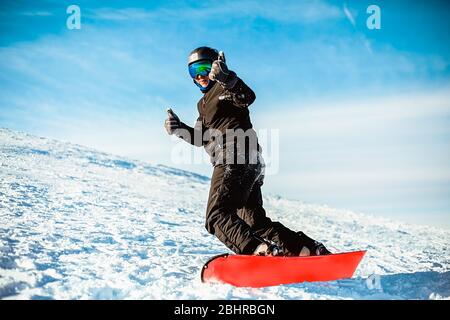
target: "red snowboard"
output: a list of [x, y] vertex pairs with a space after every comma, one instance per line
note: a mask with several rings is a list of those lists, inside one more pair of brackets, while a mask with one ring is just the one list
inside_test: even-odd
[[324, 281], [329, 281], [347, 278], [351, 278], [364, 255], [366, 251], [357, 251], [355, 252], [341, 253], [322, 256], [294, 257], [283, 257], [240, 255], [233, 255], [225, 254], [213, 257], [204, 266], [201, 273], [202, 282], [218, 282], [230, 284], [239, 287], [261, 287], [303, 282]]

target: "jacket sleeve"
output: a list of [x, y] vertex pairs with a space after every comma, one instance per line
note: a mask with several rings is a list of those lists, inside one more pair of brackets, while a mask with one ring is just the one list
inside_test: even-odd
[[196, 146], [200, 147], [204, 145], [203, 138], [203, 134], [205, 131], [205, 129], [202, 122], [202, 118], [203, 117], [199, 116], [194, 126], [195, 127], [191, 127], [182, 122], [180, 124], [180, 128], [176, 130], [175, 134], [180, 138], [193, 145]]
[[256, 98], [255, 94], [252, 89], [247, 86], [242, 79], [240, 79], [232, 70], [231, 72], [233, 73], [237, 80], [234, 85], [230, 88], [226, 89], [229, 94], [230, 94], [234, 104], [239, 107], [247, 107], [251, 105], [255, 100]]

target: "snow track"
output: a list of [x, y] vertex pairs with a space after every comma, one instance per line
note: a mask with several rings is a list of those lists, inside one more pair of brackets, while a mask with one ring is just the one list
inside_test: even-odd
[[322, 241], [333, 251], [368, 250], [353, 279], [324, 283], [307, 283], [258, 289], [236, 288], [227, 285], [201, 284], [199, 276], [201, 267], [211, 256], [229, 251], [204, 229], [204, 214], [209, 184], [209, 178], [177, 169], [126, 159], [80, 146], [37, 137], [5, 129], [0, 129], [0, 298], [15, 299], [433, 299], [450, 298], [450, 231], [426, 226], [415, 226], [358, 213], [269, 196], [264, 197], [266, 209], [270, 217]]

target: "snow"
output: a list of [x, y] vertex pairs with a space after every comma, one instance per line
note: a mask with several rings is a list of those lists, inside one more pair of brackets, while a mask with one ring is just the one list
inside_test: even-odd
[[34, 136], [6, 129], [0, 129], [0, 298], [7, 299], [450, 299], [450, 231], [434, 227], [413, 225], [346, 210], [285, 199], [279, 196], [268, 195], [264, 198], [266, 209], [270, 217], [322, 241], [335, 252], [368, 249], [367, 253], [352, 279], [323, 283], [305, 283], [256, 289], [235, 287], [219, 284], [203, 284], [200, 280], [200, 268], [211, 257], [229, 250], [204, 229], [204, 214], [210, 178], [161, 165], [153, 165], [100, 152], [81, 146]]

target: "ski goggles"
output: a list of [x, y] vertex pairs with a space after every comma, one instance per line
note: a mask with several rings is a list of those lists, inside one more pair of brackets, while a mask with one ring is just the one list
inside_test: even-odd
[[202, 60], [197, 62], [196, 62], [189, 65], [188, 70], [189, 68], [189, 73], [192, 78], [195, 78], [200, 75], [201, 76], [207, 76], [211, 70], [212, 65], [211, 61], [207, 60]]

